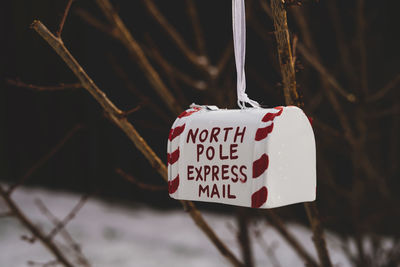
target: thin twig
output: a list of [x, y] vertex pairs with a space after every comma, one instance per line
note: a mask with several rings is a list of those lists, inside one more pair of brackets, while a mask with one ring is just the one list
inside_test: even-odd
[[305, 203], [305, 207], [307, 214], [308, 219], [311, 225], [311, 227], [313, 234], [313, 241], [316, 248], [317, 252], [321, 265], [325, 267], [329, 267], [332, 266], [332, 265], [328, 251], [326, 245], [323, 228], [320, 220], [318, 210], [314, 201], [309, 203]]
[[330, 1], [326, 1], [331, 18], [332, 18], [333, 26], [336, 36], [335, 40], [339, 51], [341, 61], [345, 71], [344, 72], [349, 80], [353, 86], [356, 86], [355, 78], [354, 76], [355, 70], [353, 65], [351, 61], [351, 55], [350, 50], [346, 44], [345, 38], [342, 26], [340, 19], [340, 12], [337, 6], [337, 1], [333, 0], [328, 0]]
[[195, 1], [193, 0], [186, 0], [187, 11], [192, 24], [192, 26], [194, 33], [197, 45], [198, 50], [201, 55], [206, 55], [207, 52], [206, 47], [205, 40], [202, 29], [200, 20], [199, 19]]
[[88, 24], [97, 29], [108, 35], [109, 35], [113, 38], [118, 39], [118, 35], [117, 30], [116, 28], [106, 24], [102, 22], [95, 17], [87, 11], [81, 8], [76, 8], [74, 12], [82, 19]]
[[148, 185], [150, 184], [143, 183], [139, 181], [135, 178], [132, 175], [128, 174], [121, 169], [119, 168], [118, 168], [115, 170], [117, 174], [118, 174], [124, 179], [128, 181], [142, 189], [150, 191], [164, 191], [168, 190], [168, 187], [166, 186]]
[[[78, 261], [84, 266], [90, 266], [90, 264], [86, 257], [83, 254], [80, 246], [72, 237], [69, 233], [64, 226], [59, 231], [62, 237], [70, 247], [74, 251], [77, 256]], [[61, 222], [45, 205], [40, 199], [36, 199], [35, 202], [39, 209], [49, 220], [53, 225], [54, 227], [58, 227], [62, 223]]]
[[8, 191], [7, 191], [10, 196], [14, 190], [19, 186], [28, 180], [35, 171], [41, 167], [59, 151], [78, 131], [84, 128], [85, 127], [81, 124], [77, 124], [65, 134], [63, 138], [48, 152], [39, 159], [34, 165], [30, 167], [20, 179], [14, 184], [9, 187]]
[[[154, 169], [158, 172], [165, 181], [168, 181], [167, 169], [165, 165], [136, 130], [132, 124], [125, 118], [121, 116], [121, 112], [107, 97], [97, 86], [86, 73], [76, 60], [70, 53], [64, 45], [62, 41], [57, 38], [39, 21], [35, 20], [31, 26], [55, 51], [64, 61], [75, 74], [81, 82], [86, 90], [91, 93], [93, 97], [97, 100], [107, 114], [110, 120], [118, 126], [123, 131], [146, 158]], [[225, 244], [221, 240], [207, 223], [204, 219], [202, 215], [197, 209], [193, 203], [189, 201], [180, 201], [184, 208], [190, 215], [198, 227], [202, 230], [223, 256], [235, 266], [242, 266], [242, 264]]]
[[5, 218], [14, 216], [13, 215], [13, 213], [11, 212], [4, 212], [0, 213], [0, 218]]
[[382, 88], [380, 89], [374, 94], [366, 98], [366, 102], [372, 102], [377, 101], [381, 99], [388, 93], [393, 89], [397, 88], [400, 82], [400, 73], [399, 73]]
[[25, 83], [19, 80], [6, 79], [7, 83], [13, 86], [18, 87], [30, 89], [36, 91], [57, 91], [73, 89], [78, 89], [83, 88], [81, 84], [79, 83], [70, 83], [66, 84], [62, 83], [58, 85], [47, 86], [37, 85]]
[[151, 85], [155, 88], [156, 91], [169, 108], [174, 114], [179, 114], [183, 110], [170, 91], [166, 86], [157, 72], [150, 63], [142, 49], [135, 39], [133, 37], [112, 5], [109, 0], [96, 0], [98, 5], [113, 27], [115, 27], [116, 35], [120, 41], [128, 50], [133, 57], [138, 61], [139, 65], [142, 69]]
[[123, 116], [127, 117], [128, 116], [138, 111], [142, 108], [141, 105], [137, 105], [137, 106], [128, 110], [123, 112]]
[[325, 78], [325, 79], [332, 87], [338, 93], [350, 102], [354, 103], [358, 100], [357, 99], [355, 95], [346, 91], [339, 83], [320, 62], [303, 44], [299, 43], [298, 42], [297, 48], [299, 52], [303, 57], [310, 65], [314, 67], [315, 70], [319, 72], [321, 76]]
[[[283, 82], [285, 99], [286, 105], [300, 105], [296, 85], [294, 63], [292, 57], [286, 13], [282, 0], [271, 0], [272, 17], [274, 22], [275, 30], [275, 34], [277, 41]], [[322, 227], [318, 214], [316, 206], [314, 202], [304, 204], [311, 226], [315, 246], [318, 254], [321, 265], [328, 267], [332, 266], [326, 245]]]
[[250, 267], [254, 266], [252, 252], [252, 245], [249, 234], [250, 223], [249, 222], [249, 213], [246, 208], [241, 207], [239, 208], [238, 209], [237, 216], [238, 224], [239, 232], [238, 230], [237, 236], [241, 250], [244, 263], [246, 267]]
[[58, 247], [42, 233], [40, 229], [34, 225], [26, 215], [20, 210], [15, 202], [11, 198], [8, 193], [7, 193], [0, 184], [0, 195], [3, 199], [8, 207], [19, 221], [30, 231], [32, 235], [40, 241], [55, 257], [60, 263], [67, 267], [72, 267], [74, 266]]
[[368, 94], [368, 83], [367, 60], [367, 53], [365, 33], [365, 29], [366, 25], [364, 13], [365, 11], [365, 4], [364, 0], [357, 0], [356, 14], [357, 24], [358, 28], [357, 29], [358, 38], [357, 39], [360, 56], [360, 71], [361, 83], [361, 87], [366, 97]]
[[62, 221], [59, 222], [48, 235], [47, 237], [50, 241], [51, 240], [63, 229], [64, 229], [69, 222], [76, 217], [77, 214], [85, 204], [87, 201], [89, 197], [89, 194], [84, 194], [78, 202], [73, 208]]
[[259, 244], [263, 249], [268, 257], [269, 261], [270, 261], [272, 266], [275, 267], [281, 267], [281, 265], [278, 260], [275, 253], [274, 246], [275, 248], [274, 244], [270, 245], [268, 245], [266, 241], [264, 239], [260, 230], [256, 229], [254, 229], [254, 235]]
[[150, 44], [150, 49], [148, 49], [150, 55], [162, 68], [166, 73], [166, 74], [170, 76], [174, 76], [184, 83], [192, 88], [199, 90], [205, 90], [207, 87], [206, 81], [196, 80], [188, 75], [189, 74], [184, 73], [170, 63], [161, 55], [159, 50], [156, 47], [154, 43], [150, 40], [151, 46]]
[[122, 67], [117, 63], [116, 59], [112, 56], [110, 56], [109, 59], [111, 66], [117, 75], [125, 84], [125, 85], [129, 91], [133, 93], [140, 101], [140, 105], [147, 106], [167, 124], [169, 124], [172, 122], [172, 118], [168, 116], [167, 112], [160, 107], [160, 105], [155, 104], [151, 99], [140, 91], [131, 81], [128, 75]]
[[60, 263], [56, 260], [52, 260], [54, 261], [51, 261], [44, 263], [33, 261], [29, 261], [26, 263], [30, 266], [33, 266], [48, 267], [56, 266]]
[[207, 67], [209, 66], [208, 58], [204, 56], [200, 56], [193, 52], [186, 43], [182, 36], [178, 32], [168, 21], [164, 16], [159, 10], [155, 4], [153, 0], [143, 0], [143, 2], [149, 12], [158, 23], [168, 35], [171, 39], [182, 52], [190, 62], [191, 62], [196, 66], [203, 70], [208, 71]]
[[60, 22], [59, 27], [56, 33], [56, 36], [59, 38], [61, 38], [61, 36], [64, 26], [66, 19], [69, 13], [69, 11], [71, 7], [72, 3], [75, 0], [68, 0], [67, 4], [62, 17]]
[[269, 223], [274, 227], [289, 244], [294, 250], [298, 255], [301, 258], [306, 262], [307, 266], [312, 266], [316, 267], [319, 265], [318, 264], [312, 257], [304, 248], [300, 243], [287, 229], [287, 228], [283, 222], [276, 213], [272, 210], [266, 210], [265, 214]]

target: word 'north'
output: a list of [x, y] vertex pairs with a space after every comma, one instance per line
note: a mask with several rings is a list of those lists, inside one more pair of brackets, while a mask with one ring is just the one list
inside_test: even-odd
[[239, 142], [242, 143], [243, 141], [246, 130], [246, 127], [239, 127], [239, 126], [235, 128], [231, 127], [223, 127], [225, 128], [217, 127], [213, 127], [211, 130], [207, 129], [203, 129], [201, 130], [198, 128], [194, 130], [192, 129], [189, 130], [187, 136], [186, 143], [192, 142], [194, 144], [200, 142], [202, 143], [208, 140], [211, 143], [226, 142], [228, 139], [233, 141], [235, 143]]

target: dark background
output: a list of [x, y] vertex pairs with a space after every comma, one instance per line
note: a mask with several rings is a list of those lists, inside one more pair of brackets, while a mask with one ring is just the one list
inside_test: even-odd
[[[73, 74], [55, 53], [29, 26], [34, 19], [40, 19], [50, 30], [55, 31], [67, 1], [42, 0], [38, 1], [17, 1], [4, 1], [0, 11], [1, 26], [0, 103], [2, 109], [0, 114], [0, 179], [12, 183], [16, 182], [72, 128], [78, 123], [86, 126], [67, 142], [46, 164], [35, 171], [26, 184], [83, 192], [98, 192], [101, 196], [114, 199], [145, 202], [160, 207], [178, 206], [176, 201], [169, 199], [167, 192], [152, 192], [144, 191], [128, 183], [115, 173], [115, 168], [121, 168], [138, 179], [149, 184], [160, 185], [164, 183], [146, 160], [122, 132], [105, 118], [99, 106], [89, 94], [82, 89], [47, 92], [38, 92], [24, 88], [18, 88], [7, 83], [7, 79], [20, 79], [27, 83], [42, 85], [78, 82]], [[92, 0], [76, 0], [63, 30], [63, 41], [89, 75], [120, 109], [128, 110], [138, 105], [140, 101], [127, 87], [125, 82], [116, 74], [114, 64], [121, 66], [137, 89], [152, 99], [166, 114], [163, 120], [149, 108], [144, 107], [131, 115], [129, 119], [160, 157], [165, 161], [167, 136], [175, 116], [166, 107], [151, 87], [138, 66], [121, 44], [84, 22], [75, 12], [79, 8], [86, 10], [99, 19], [105, 21], [100, 11]], [[369, 89], [373, 92], [382, 87], [398, 73], [400, 56], [399, 13], [394, 1], [376, 1], [368, 0], [365, 7]], [[247, 54], [247, 87], [249, 96], [267, 106], [283, 105], [284, 101], [274, 38], [272, 21], [258, 6], [257, 1], [248, 1], [248, 5], [255, 6], [247, 20], [257, 17], [265, 32], [263, 39], [248, 23]], [[141, 1], [113, 1], [121, 16], [133, 35], [145, 49], [153, 42], [165, 58], [194, 77], [201, 78], [201, 74], [191, 66], [149, 14]], [[339, 53], [331, 17], [325, 1], [304, 1], [303, 6], [316, 46], [324, 64], [340, 82], [362, 99], [358, 89], [348, 80], [338, 59]], [[391, 150], [399, 150], [399, 142], [393, 142], [393, 116], [399, 116], [398, 111], [393, 115], [370, 121], [366, 115], [367, 124], [380, 132], [369, 140], [373, 162], [383, 169], [394, 169], [389, 178], [394, 197], [390, 201], [374, 203], [372, 189], [368, 206], [361, 207], [370, 213], [381, 209], [398, 207], [399, 164], [387, 161]], [[210, 58], [215, 62], [232, 39], [231, 0], [198, 0], [197, 4]], [[201, 91], [182, 85], [181, 105], [186, 107], [193, 102], [201, 104], [217, 104], [221, 107], [236, 108], [234, 98], [221, 88], [231, 88], [231, 94], [235, 93], [235, 67], [232, 53], [223, 84]], [[335, 174], [335, 179], [344, 188], [350, 187], [354, 175], [347, 145], [336, 140], [321, 142], [328, 134], [316, 127], [318, 149], [324, 154]], [[344, 222], [337, 218], [348, 216], [351, 211], [345, 211], [346, 202], [334, 195], [334, 190], [322, 182], [324, 175], [318, 166], [319, 187], [318, 198], [321, 215], [326, 225], [344, 231], [349, 230]], [[193, 35], [183, 0], [164, 1], [158, 0], [157, 4], [160, 10], [178, 30], [189, 44], [194, 44]], [[345, 39], [350, 49], [354, 65], [359, 64], [355, 15], [355, 1], [342, 0], [337, 2]], [[299, 57], [297, 79], [305, 110], [321, 87], [316, 72]], [[325, 99], [311, 113], [340, 132], [341, 128], [337, 118]], [[382, 100], [367, 107], [367, 112], [375, 112], [398, 104], [398, 86]], [[280, 210], [290, 218], [303, 220], [306, 216], [300, 204]], [[393, 214], [393, 221], [386, 218], [375, 228], [384, 232], [387, 225], [393, 226], [393, 234], [399, 219], [398, 214]], [[213, 209], [231, 211], [232, 207], [215, 204], [198, 204]], [[297, 35], [299, 30], [289, 11], [289, 28]], [[343, 113], [350, 112], [351, 104], [343, 103]], [[359, 73], [354, 73], [355, 85], [360, 81]], [[209, 95], [217, 95], [218, 103], [213, 99]], [[163, 81], [168, 81], [167, 75], [162, 74]], [[161, 69], [153, 62], [156, 69]]]

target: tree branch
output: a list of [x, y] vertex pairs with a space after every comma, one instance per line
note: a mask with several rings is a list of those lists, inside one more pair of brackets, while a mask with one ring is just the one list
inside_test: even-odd
[[54, 227], [60, 229], [57, 231], [59, 231], [62, 237], [77, 255], [77, 258], [80, 263], [84, 266], [90, 266], [90, 263], [82, 253], [80, 245], [76, 242], [65, 228], [66, 223], [65, 225], [64, 223], [64, 227], [59, 228], [59, 226], [62, 222], [50, 211], [40, 199], [36, 199], [35, 202], [39, 209], [49, 220], [53, 225]]
[[[292, 57], [286, 13], [282, 0], [271, 0], [271, 4], [272, 16], [275, 28], [275, 34], [277, 41], [283, 82], [285, 99], [286, 105], [300, 105], [296, 85], [294, 63]], [[327, 249], [320, 220], [318, 216], [317, 209], [314, 202], [304, 204], [312, 229], [314, 243], [318, 253], [319, 259], [322, 265], [328, 267], [332, 266]]]
[[69, 11], [71, 7], [72, 3], [75, 0], [68, 0], [67, 4], [62, 17], [60, 22], [59, 27], [56, 33], [56, 36], [59, 38], [61, 38], [61, 36], [64, 26], [66, 19], [69, 13]]
[[137, 186], [142, 189], [150, 191], [167, 191], [168, 189], [168, 187], [167, 186], [163, 186], [151, 185], [143, 183], [134, 178], [133, 176], [128, 174], [121, 169], [119, 168], [118, 168], [114, 171], [124, 179]]
[[[64, 45], [62, 41], [57, 38], [39, 21], [35, 20], [31, 26], [55, 51], [64, 61], [75, 74], [85, 88], [97, 101], [102, 107], [111, 121], [115, 124], [123, 131], [139, 150], [144, 155], [151, 165], [162, 177], [166, 182], [168, 179], [167, 172], [167, 168], [136, 130], [134, 127], [125, 117], [121, 116], [122, 111], [117, 108], [97, 86], [90, 78], [76, 60], [70, 53]], [[224, 256], [235, 266], [241, 266], [243, 265], [219, 238], [205, 220], [192, 202], [188, 201], [180, 201], [181, 203], [188, 212], [196, 224], [206, 235], [217, 248], [220, 253]], [[98, 2], [105, 2], [105, 0], [98, 0]]]
[[182, 112], [182, 108], [171, 93], [164, 83], [159, 75], [150, 63], [142, 49], [126, 27], [122, 20], [111, 4], [109, 0], [96, 0], [98, 5], [114, 28], [119, 41], [127, 48], [129, 52], [138, 62], [140, 67], [141, 67], [150, 83], [155, 89], [158, 94], [168, 107], [174, 114], [178, 114]]
[[50, 251], [60, 263], [67, 267], [72, 267], [74, 266], [57, 246], [41, 232], [41, 230], [35, 226], [25, 214], [20, 210], [16, 204], [11, 198], [8, 193], [7, 193], [0, 184], [0, 196], [4, 201], [10, 210], [19, 221], [30, 231], [32, 235], [36, 238]]
[[19, 186], [28, 180], [35, 171], [41, 167], [60, 150], [68, 140], [70, 140], [77, 132], [83, 128], [84, 128], [84, 126], [80, 124], [76, 124], [72, 129], [68, 131], [65, 135], [49, 152], [44, 155], [30, 168], [29, 168], [21, 178], [21, 179], [14, 184], [10, 186], [7, 192], [10, 196], [14, 190]]
[[299, 242], [287, 229], [283, 222], [276, 213], [272, 210], [266, 210], [265, 214], [269, 223], [274, 227], [289, 244], [294, 250], [298, 255], [301, 258], [305, 261], [307, 266], [312, 267], [310, 266], [316, 267], [319, 265], [318, 264], [304, 248]]
[[66, 84], [62, 83], [58, 85], [48, 86], [44, 86], [31, 84], [25, 83], [17, 79], [18, 80], [6, 79], [7, 83], [13, 86], [18, 87], [30, 89], [36, 91], [58, 91], [72, 89], [78, 89], [83, 88], [81, 84], [79, 83], [72, 83]]

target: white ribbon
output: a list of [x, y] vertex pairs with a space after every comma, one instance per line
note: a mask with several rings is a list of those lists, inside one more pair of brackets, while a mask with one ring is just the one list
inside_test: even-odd
[[233, 30], [234, 52], [236, 65], [237, 75], [237, 97], [238, 105], [241, 109], [246, 108], [246, 103], [247, 103], [254, 107], [259, 107], [259, 105], [256, 101], [249, 99], [245, 91], [246, 89], [245, 66], [246, 35], [246, 26], [245, 5], [244, 0], [232, 0], [232, 16]]

